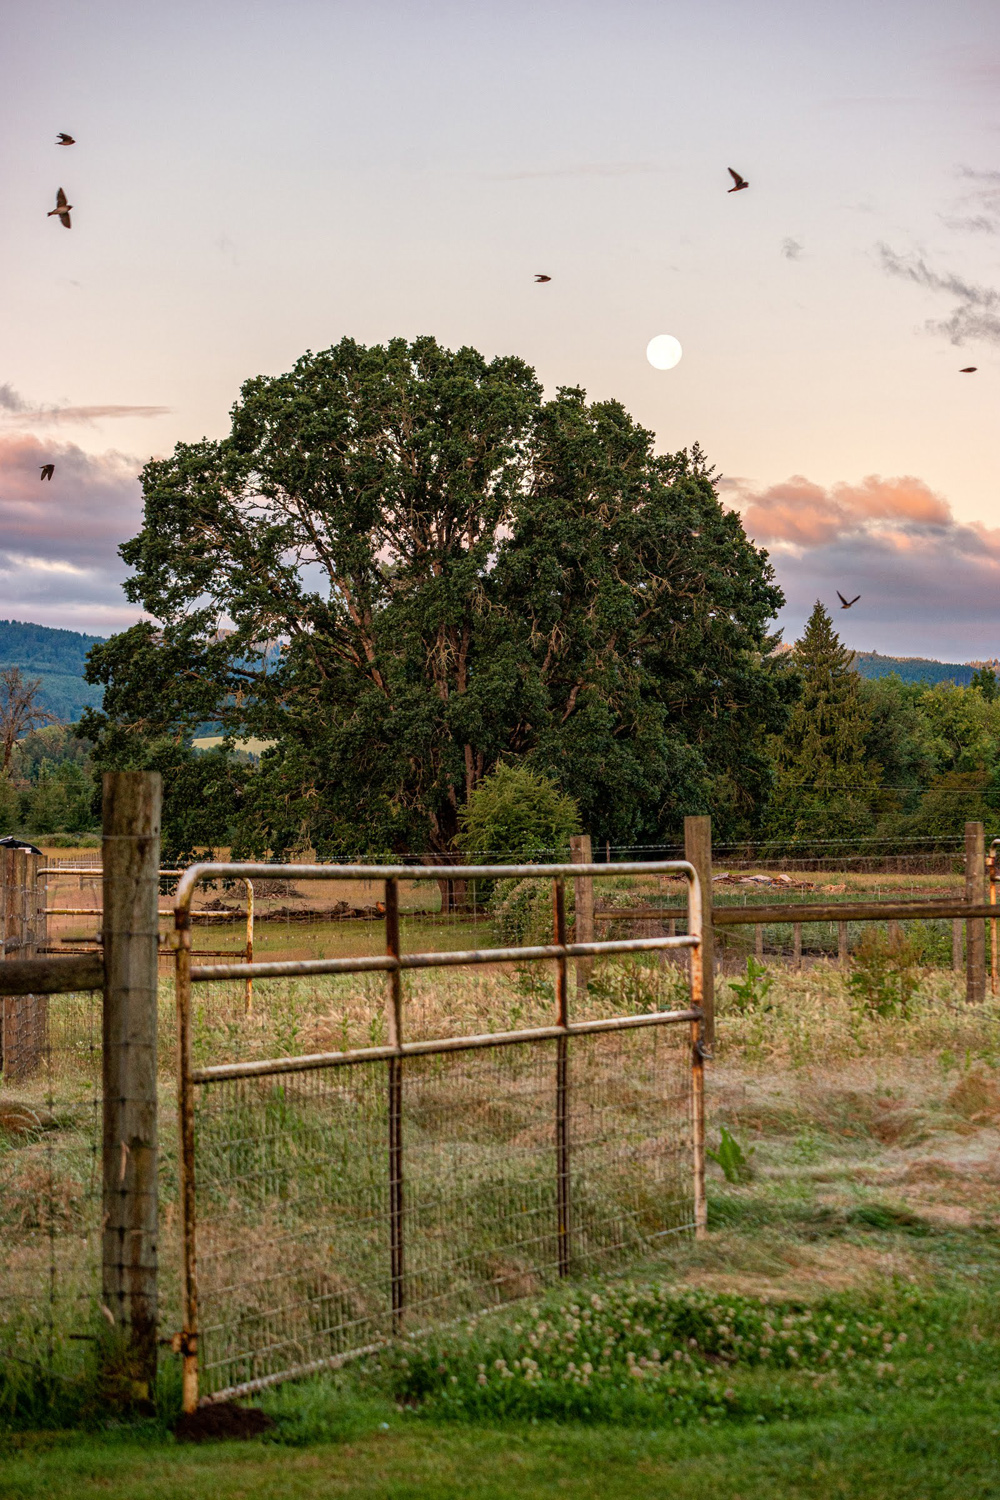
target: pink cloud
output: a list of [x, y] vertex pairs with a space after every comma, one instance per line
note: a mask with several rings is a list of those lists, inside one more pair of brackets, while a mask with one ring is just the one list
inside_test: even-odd
[[836, 616], [851, 646], [899, 654], [922, 654], [953, 660], [1000, 654], [1000, 529], [956, 519], [947, 500], [914, 475], [886, 478], [872, 475], [857, 482], [822, 486], [800, 475], [757, 491], [738, 479], [723, 483], [722, 500], [739, 511], [748, 534], [770, 550], [777, 577], [789, 601], [780, 619], [788, 640], [795, 637], [817, 596], [835, 611], [840, 610], [836, 591], [863, 596], [850, 615]]
[[872, 523], [888, 521], [943, 528], [954, 522], [949, 504], [914, 475], [891, 479], [871, 475], [856, 484], [840, 483], [826, 489], [798, 474], [763, 491], [750, 491], [737, 480], [724, 487], [724, 498], [740, 512], [747, 532], [762, 543], [781, 543], [808, 547], [829, 544], [836, 539], [870, 529]]

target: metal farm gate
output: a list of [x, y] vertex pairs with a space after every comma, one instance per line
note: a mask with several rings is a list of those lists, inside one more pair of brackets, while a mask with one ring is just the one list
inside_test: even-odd
[[[399, 882], [438, 879], [435, 867], [199, 864], [185, 872], [175, 895], [176, 989], [179, 1036], [180, 1207], [182, 1221], [184, 1406], [250, 1392], [376, 1348], [393, 1335], [528, 1296], [559, 1278], [633, 1260], [665, 1234], [705, 1227], [704, 1150], [703, 900], [707, 898], [692, 863], [669, 861], [616, 865], [615, 874], [676, 875], [687, 880], [687, 934], [568, 942], [565, 881], [607, 875], [606, 865], [467, 866], [466, 880], [549, 880], [553, 891], [553, 942], [542, 945], [449, 952], [400, 952]], [[385, 954], [282, 962], [192, 964], [191, 901], [199, 881], [274, 879], [384, 881]], [[193, 1055], [193, 986], [222, 981], [370, 973], [386, 975], [384, 1046], [198, 1066]], [[407, 1040], [404, 976], [420, 969], [554, 962], [551, 1025]], [[570, 1019], [569, 969], [574, 961], [667, 948], [689, 951], [689, 1004], [681, 1009]]]

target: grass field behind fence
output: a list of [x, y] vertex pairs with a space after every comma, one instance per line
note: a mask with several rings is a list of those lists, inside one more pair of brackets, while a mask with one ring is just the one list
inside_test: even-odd
[[[381, 1157], [381, 1086], [327, 1076], [321, 1101], [306, 1091], [206, 1109], [205, 1180], [208, 1231], [218, 1248], [218, 1370], [268, 1372], [244, 1339], [254, 1318], [285, 1329], [278, 1339], [302, 1345], [304, 1362], [355, 1346], [345, 1330], [385, 1327], [385, 1307], [366, 1285], [361, 1260], [384, 1257]], [[471, 1077], [467, 1059], [452, 1075], [415, 1081], [412, 1195], [418, 1223], [417, 1299], [431, 1307], [441, 1287], [465, 1310], [476, 1291], [487, 1302], [544, 1288], [551, 1221], [550, 1143], [538, 1135], [549, 1114], [550, 1067], [528, 1066], [535, 1083], [518, 1091], [511, 1059], [492, 1054], [489, 1079]], [[80, 1371], [88, 1343], [68, 1337], [92, 1328], [99, 1216], [99, 1056], [95, 996], [63, 996], [51, 1000], [51, 1054], [37, 1079], [0, 1092], [0, 1107], [28, 1106], [36, 1117], [0, 1130], [5, 1346], [67, 1375]], [[750, 1073], [799, 1074], [821, 1066], [882, 1067], [885, 1059], [935, 1059], [934, 1068], [995, 1063], [1000, 1043], [996, 1006], [965, 1007], [963, 979], [941, 966], [950, 959], [950, 923], [923, 924], [915, 991], [905, 1015], [879, 1015], [824, 961], [796, 976], [769, 957], [775, 981], [760, 1002], [745, 1004], [720, 983], [716, 1079], [732, 1064]], [[257, 983], [249, 1016], [239, 983], [196, 987], [195, 1047], [198, 1064], [377, 1044], [384, 1041], [384, 980], [374, 975]], [[669, 1088], [638, 1079], [630, 1098], [614, 1091], [621, 1078], [637, 1071], [630, 1060], [608, 1054], [587, 1069], [580, 1095], [598, 1101], [579, 1131], [606, 1160], [580, 1187], [592, 1240], [580, 1231], [581, 1270], [592, 1248], [613, 1250], [619, 1264], [637, 1255], [639, 1232], [660, 1214], [665, 1225], [684, 1222], [676, 1159], [644, 1206], [641, 1185], [648, 1166], [630, 1132], [638, 1119], [653, 1142], [650, 1088], [664, 1102], [671, 1140], [682, 1140], [681, 1075], [671, 1062]], [[405, 976], [408, 1037], [508, 1029], [551, 1021], [554, 996], [549, 965]], [[171, 979], [163, 976], [160, 1007], [163, 1321], [169, 1332], [178, 1325], [174, 1023]], [[644, 959], [598, 965], [588, 998], [573, 1002], [574, 1015], [625, 1013], [685, 1003], [681, 968]], [[382, 948], [381, 922], [290, 924], [264, 921], [258, 927], [258, 956], [284, 952], [290, 931], [304, 956]], [[281, 1303], [248, 1292], [252, 1262], [282, 1243], [272, 1216], [279, 1201], [285, 1232], [304, 1250], [297, 1291]], [[404, 918], [404, 948], [461, 947], [493, 940], [481, 921]], [[271, 1150], [271, 1200], [241, 1203], [242, 1154]], [[865, 894], [945, 894], [954, 877], [865, 877]], [[369, 1165], [357, 1170], [326, 1220], [316, 1213], [336, 1163], [359, 1156]], [[448, 1233], [457, 1209], [467, 1250], [449, 1260]], [[823, 873], [815, 881], [861, 894], [861, 881]], [[239, 944], [239, 927], [211, 930], [211, 945]], [[288, 1333], [287, 1303], [307, 1309]], [[270, 1129], [278, 1111], [295, 1127]], [[233, 1272], [233, 1242], [246, 1266]], [[772, 888], [747, 900], [778, 900]], [[719, 901], [745, 898], [720, 890]]]

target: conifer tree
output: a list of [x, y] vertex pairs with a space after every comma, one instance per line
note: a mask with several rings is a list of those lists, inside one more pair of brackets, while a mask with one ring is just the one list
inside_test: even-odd
[[828, 840], [859, 835], [873, 822], [883, 768], [865, 753], [865, 740], [871, 728], [870, 715], [862, 694], [860, 679], [853, 666], [854, 653], [842, 645], [826, 609], [818, 600], [792, 655], [792, 667], [800, 676], [802, 691], [783, 733], [772, 741], [776, 773], [769, 822], [772, 833], [802, 839]]

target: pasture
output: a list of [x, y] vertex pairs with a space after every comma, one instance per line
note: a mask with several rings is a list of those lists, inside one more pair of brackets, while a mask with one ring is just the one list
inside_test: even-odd
[[[723, 1164], [710, 1166], [708, 1239], [672, 1236], [621, 1275], [585, 1269], [570, 1286], [523, 1282], [520, 1302], [416, 1341], [255, 1397], [277, 1424], [265, 1438], [243, 1447], [188, 1451], [166, 1433], [177, 1401], [176, 1372], [165, 1352], [158, 1414], [131, 1428], [69, 1436], [58, 1427], [78, 1415], [57, 1391], [45, 1411], [27, 1389], [7, 1388], [5, 1494], [96, 1493], [175, 1495], [259, 1493], [441, 1495], [633, 1493], [637, 1471], [648, 1495], [994, 1495], [1000, 1403], [996, 1294], [1000, 1286], [1000, 1005], [968, 1006], [962, 976], [926, 958], [905, 994], [857, 964], [847, 973], [820, 956], [796, 972], [775, 961], [750, 985], [735, 972], [719, 983], [716, 1057], [707, 1074], [709, 1140]], [[200, 991], [196, 1046], [203, 1061], [373, 1043], [380, 1035], [381, 982], [370, 976], [258, 983], [248, 1017], [241, 985], [220, 983]], [[56, 1118], [39, 1134], [4, 1137], [5, 1235], [19, 1238], [22, 1261], [45, 1259], [55, 1231], [87, 1220], [87, 1157], [82, 1134]], [[547, 1014], [552, 992], [542, 969], [407, 976], [407, 1008], [411, 1035], [526, 1024]], [[682, 982], [676, 968], [636, 959], [600, 965], [588, 1004], [626, 1011], [665, 1003]], [[172, 1088], [170, 981], [164, 977], [161, 1008], [162, 1117], [168, 1121]], [[63, 1055], [60, 1091], [87, 1107], [89, 1054]], [[48, 1224], [29, 1206], [42, 1152], [59, 1186]], [[780, 1358], [761, 1359], [763, 1323], [795, 1332]], [[359, 923], [303, 925], [314, 953]], [[164, 1139], [166, 1265], [172, 1254], [169, 1124]], [[404, 944], [426, 944], [423, 919], [415, 919]], [[721, 1327], [739, 1331], [740, 1346], [703, 1333]], [[462, 925], [436, 920], [433, 941]], [[682, 1379], [670, 1365], [674, 1346], [682, 1352]], [[724, 1126], [738, 1153], [720, 1151]], [[595, 1296], [602, 1312], [580, 1318]]]

